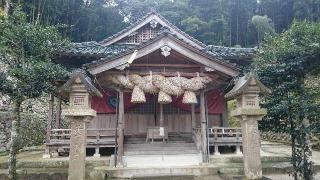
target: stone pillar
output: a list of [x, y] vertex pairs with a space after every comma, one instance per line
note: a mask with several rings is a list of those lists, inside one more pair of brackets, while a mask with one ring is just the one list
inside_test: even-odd
[[255, 179], [262, 178], [262, 170], [261, 161], [260, 148], [261, 144], [260, 139], [260, 134], [258, 128], [258, 122], [256, 118], [257, 117], [243, 116], [241, 117], [242, 139], [243, 154], [244, 164], [244, 169], [246, 177], [250, 179]]
[[200, 110], [201, 128], [201, 146], [203, 161], [205, 163], [209, 162], [208, 161], [208, 156], [207, 133], [207, 126], [206, 117], [205, 102], [205, 98], [204, 91], [201, 91], [200, 94]]
[[72, 117], [68, 119], [71, 121], [71, 132], [70, 147], [69, 164], [68, 179], [71, 180], [84, 180], [85, 178], [85, 168], [86, 148], [86, 129], [87, 125], [86, 124], [90, 117]]
[[123, 166], [123, 158], [122, 158], [124, 154], [123, 144], [124, 142], [124, 100], [123, 93], [121, 90], [119, 93], [119, 107], [118, 124], [118, 131], [117, 129], [118, 135], [118, 140], [117, 145], [118, 143], [117, 158], [117, 166]]
[[245, 176], [249, 179], [258, 179], [262, 178], [262, 171], [261, 160], [260, 149], [261, 145], [260, 140], [260, 134], [258, 128], [258, 121], [262, 119], [262, 118], [266, 113], [266, 109], [252, 108], [248, 107], [237, 107], [236, 110], [232, 111], [231, 115], [237, 118], [241, 123], [242, 140], [243, 156]]

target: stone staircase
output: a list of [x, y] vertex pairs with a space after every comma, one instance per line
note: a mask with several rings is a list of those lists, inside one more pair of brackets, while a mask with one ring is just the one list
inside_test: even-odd
[[196, 147], [195, 143], [193, 142], [191, 134], [185, 133], [183, 134], [169, 134], [169, 142], [164, 142], [160, 141], [151, 143], [152, 142], [145, 142], [145, 138], [126, 138], [124, 146], [124, 156], [123, 158], [125, 167], [170, 167], [185, 166], [200, 165], [202, 157], [200, 151]]

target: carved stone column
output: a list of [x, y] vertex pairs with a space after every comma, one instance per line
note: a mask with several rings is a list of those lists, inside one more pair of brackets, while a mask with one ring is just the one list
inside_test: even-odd
[[261, 144], [260, 139], [260, 134], [258, 128], [258, 124], [257, 117], [247, 116], [242, 116], [241, 118], [242, 136], [243, 156], [244, 162], [244, 166], [245, 174], [248, 178], [252, 179], [261, 178], [262, 176], [262, 170], [261, 161], [260, 148]]
[[237, 106], [235, 110], [231, 112], [231, 116], [235, 117], [241, 122], [242, 134], [243, 159], [244, 163], [244, 169], [246, 178], [251, 179], [258, 179], [262, 178], [262, 171], [260, 149], [261, 144], [260, 141], [260, 134], [258, 128], [258, 122], [266, 113], [265, 109], [260, 108], [259, 103], [260, 98], [259, 97], [260, 94], [267, 94], [272, 92], [262, 84], [257, 78], [254, 74], [250, 73], [245, 76], [240, 78], [236, 83], [234, 87], [231, 91], [227, 93], [225, 97], [230, 100], [231, 99], [236, 99], [237, 103]]
[[71, 132], [70, 147], [69, 164], [68, 179], [70, 180], [74, 180], [78, 179], [80, 180], [85, 179], [85, 168], [86, 148], [86, 124], [90, 117], [70, 117], [71, 125]]

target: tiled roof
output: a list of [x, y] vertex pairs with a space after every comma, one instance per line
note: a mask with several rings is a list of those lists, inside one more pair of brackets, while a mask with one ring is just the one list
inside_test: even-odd
[[64, 54], [84, 56], [92, 56], [109, 57], [113, 56], [122, 52], [126, 51], [131, 48], [135, 47], [137, 45], [118, 44], [116, 44], [108, 46], [102, 46], [101, 44], [94, 41], [90, 41], [92, 42], [73, 43], [69, 49], [62, 53], [64, 53]]
[[[92, 42], [73, 43], [72, 47], [64, 52], [62, 53], [77, 56], [98, 56], [102, 58], [110, 58], [119, 54], [127, 52], [128, 50], [132, 50], [141, 45], [116, 44], [108, 46], [102, 46], [101, 44], [94, 41], [90, 41]], [[257, 50], [257, 48], [239, 48], [219, 46], [209, 45], [204, 48], [205, 49], [199, 49], [204, 52], [205, 52], [214, 57], [221, 59], [235, 59], [248, 58], [252, 58], [255, 53]]]
[[229, 59], [234, 59], [246, 57], [250, 58], [251, 57], [256, 53], [257, 49], [258, 48], [243, 48], [229, 47], [219, 46], [209, 45], [203, 49], [205, 50], [205, 51], [214, 56], [217, 57]]

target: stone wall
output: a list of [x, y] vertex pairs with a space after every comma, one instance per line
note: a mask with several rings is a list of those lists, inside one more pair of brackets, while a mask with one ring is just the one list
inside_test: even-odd
[[[46, 130], [47, 122], [48, 102], [46, 96], [40, 97], [41, 98], [27, 100], [22, 103], [21, 108], [21, 142], [21, 146], [29, 146], [38, 145], [43, 143]], [[9, 146], [10, 135], [11, 123], [11, 113], [12, 105], [8, 97], [0, 95], [0, 152], [8, 150]]]
[[[261, 135], [261, 139], [267, 141], [282, 143], [290, 145], [291, 143], [291, 137], [290, 135], [286, 133], [282, 133], [266, 132], [262, 132]], [[315, 150], [320, 150], [320, 135], [319, 133], [317, 134], [313, 134], [311, 138], [312, 145], [312, 149]]]
[[0, 112], [0, 153], [1, 151], [5, 151], [9, 148], [8, 144], [10, 137], [10, 131], [11, 123], [10, 119], [9, 114], [4, 112]]

